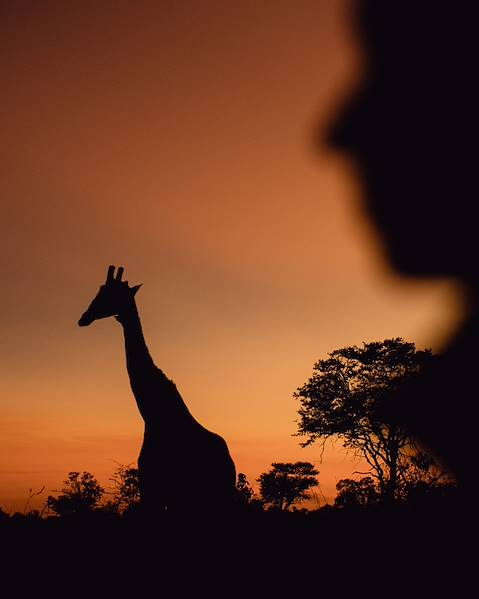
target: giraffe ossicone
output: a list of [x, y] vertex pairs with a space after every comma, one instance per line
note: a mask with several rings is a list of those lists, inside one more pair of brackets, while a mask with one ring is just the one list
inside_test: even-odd
[[83, 314], [78, 322], [79, 326], [88, 326], [96, 320], [113, 316], [119, 316], [122, 311], [127, 311], [132, 298], [137, 292], [141, 285], [136, 285], [129, 288], [128, 281], [123, 282], [121, 279], [125, 268], [120, 266], [114, 278], [115, 265], [109, 265], [105, 282], [102, 286], [101, 284], [99, 291]]

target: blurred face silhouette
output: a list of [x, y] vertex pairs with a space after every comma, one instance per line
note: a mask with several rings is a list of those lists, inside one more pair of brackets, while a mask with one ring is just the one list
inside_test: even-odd
[[456, 275], [466, 278], [475, 277], [477, 270], [474, 257], [476, 222], [473, 211], [478, 137], [477, 130], [476, 54], [473, 31], [469, 36], [467, 30], [474, 21], [454, 4], [421, 2], [385, 2], [369, 0], [359, 3], [359, 25], [366, 58], [366, 72], [360, 85], [341, 112], [331, 131], [330, 142], [352, 156], [358, 164], [365, 185], [367, 209], [382, 235], [392, 263], [402, 273], [422, 275]]

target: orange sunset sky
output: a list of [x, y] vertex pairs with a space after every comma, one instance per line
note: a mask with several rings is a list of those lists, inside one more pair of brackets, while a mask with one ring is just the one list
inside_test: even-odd
[[220, 0], [36, 2], [26, 1], [0, 3], [1, 85], [1, 251], [0, 504], [6, 511], [24, 510], [30, 489], [47, 488], [35, 505], [60, 486], [69, 470], [92, 471], [105, 485], [117, 464], [135, 462], [142, 442], [142, 423], [129, 387], [120, 324], [108, 318], [81, 330], [76, 322], [103, 281], [108, 264], [123, 265], [130, 284], [144, 283], [137, 297], [145, 335], [155, 361], [177, 385], [195, 418], [227, 440], [238, 470], [253, 481], [275, 461], [312, 460], [320, 470], [321, 497], [334, 498], [336, 480], [351, 475], [358, 465], [336, 445], [321, 455], [320, 447], [299, 448], [295, 421], [298, 404], [291, 394], [309, 378], [315, 361], [341, 346], [399, 336], [438, 351], [461, 313], [455, 289], [446, 281], [423, 282], [403, 280], [389, 273], [373, 230], [361, 211], [360, 185], [352, 165], [343, 156], [313, 145], [313, 130], [325, 131], [340, 102], [361, 75], [361, 56], [345, 0]]

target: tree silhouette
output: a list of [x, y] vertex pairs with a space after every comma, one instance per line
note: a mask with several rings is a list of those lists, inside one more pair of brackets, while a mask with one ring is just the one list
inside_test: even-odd
[[95, 477], [90, 472], [83, 472], [80, 476], [80, 472], [69, 472], [68, 479], [64, 481], [64, 486], [62, 489], [62, 494], [56, 498], [52, 496], [48, 496], [46, 504], [48, 510], [51, 510], [59, 516], [65, 516], [84, 515], [93, 511], [98, 505], [103, 495], [104, 491]]
[[336, 485], [336, 489], [338, 493], [334, 503], [335, 507], [365, 507], [369, 506], [378, 500], [378, 492], [374, 480], [370, 475], [357, 480], [351, 479], [341, 479]]
[[4, 511], [2, 507], [0, 507], [0, 523], [3, 522], [7, 521], [9, 518], [10, 517], [8, 513]]
[[111, 479], [113, 483], [113, 491], [114, 497], [111, 504], [117, 513], [124, 513], [138, 506], [140, 501], [139, 474], [138, 468], [130, 466], [119, 465], [115, 471]]
[[293, 395], [300, 400], [298, 435], [309, 437], [302, 445], [306, 446], [318, 439], [324, 443], [328, 438], [336, 436], [341, 439], [344, 447], [352, 449], [367, 461], [370, 468], [369, 474], [373, 477], [383, 498], [394, 498], [399, 496], [413, 471], [426, 480], [433, 465], [433, 461], [422, 471], [414, 465], [415, 456], [419, 456], [417, 446], [402, 427], [393, 422], [384, 422], [382, 415], [389, 402], [396, 401], [400, 390], [407, 383], [420, 375], [424, 368], [430, 364], [434, 358], [430, 350], [416, 351], [415, 345], [396, 338], [380, 342], [364, 343], [362, 348], [354, 346], [333, 351], [326, 360], [320, 360], [315, 364], [312, 377]]
[[238, 473], [237, 477], [237, 481], [236, 488], [238, 498], [241, 504], [248, 504], [253, 500], [254, 496], [254, 492], [245, 474], [243, 473]]
[[288, 510], [290, 506], [310, 496], [308, 490], [312, 487], [318, 485], [317, 476], [319, 473], [314, 467], [314, 465], [308, 462], [298, 462], [294, 463], [272, 463], [272, 467], [268, 472], [261, 474], [258, 480], [260, 487], [260, 493], [263, 503], [275, 509], [283, 510]]

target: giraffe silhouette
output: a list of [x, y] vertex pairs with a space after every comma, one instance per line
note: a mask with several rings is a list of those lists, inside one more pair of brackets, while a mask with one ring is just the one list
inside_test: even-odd
[[141, 285], [129, 286], [128, 281], [122, 282], [123, 267], [119, 267], [115, 278], [115, 266], [109, 266], [106, 281], [78, 322], [79, 326], [88, 326], [95, 320], [113, 316], [121, 323], [124, 333], [127, 369], [132, 390], [145, 425], [143, 443], [138, 461], [141, 504], [144, 513], [150, 516], [167, 510], [183, 514], [200, 511], [218, 512], [231, 506], [234, 502], [236, 477], [234, 464], [225, 441], [218, 435], [206, 429], [192, 416], [173, 382], [154, 364], [145, 341], [135, 300], [135, 295]]

